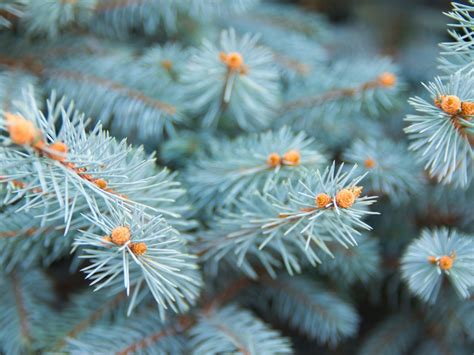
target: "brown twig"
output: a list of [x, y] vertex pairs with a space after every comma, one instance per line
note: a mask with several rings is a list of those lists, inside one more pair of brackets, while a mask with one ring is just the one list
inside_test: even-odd
[[18, 312], [20, 326], [21, 330], [22, 338], [27, 342], [28, 346], [31, 344], [32, 340], [27, 314], [27, 312], [24, 301], [18, 274], [15, 272], [13, 272], [11, 277], [12, 283], [13, 292], [14, 294]]
[[344, 88], [332, 90], [317, 96], [300, 99], [288, 102], [283, 107], [284, 111], [289, 111], [298, 108], [303, 107], [316, 106], [329, 101], [334, 101], [341, 98], [346, 97], [351, 97], [363, 92], [380, 87], [385, 86], [377, 79], [361, 84], [360, 86], [353, 88]]

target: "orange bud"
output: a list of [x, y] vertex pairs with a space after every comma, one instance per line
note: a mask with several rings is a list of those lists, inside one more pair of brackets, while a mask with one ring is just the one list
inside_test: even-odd
[[107, 186], [107, 182], [103, 179], [97, 179], [94, 181], [97, 186], [101, 189], [105, 189]]
[[295, 166], [300, 164], [301, 158], [299, 151], [295, 150], [291, 150], [284, 154], [283, 160], [284, 158], [284, 163], [288, 165], [293, 165]]
[[444, 270], [448, 270], [452, 268], [454, 261], [454, 259], [450, 256], [446, 256], [446, 255], [439, 258], [439, 265], [440, 269]]
[[442, 96], [441, 99], [441, 109], [445, 112], [451, 115], [453, 115], [458, 114], [461, 108], [461, 101], [458, 96], [452, 95], [448, 95], [446, 96]]
[[319, 193], [315, 198], [315, 203], [318, 208], [323, 208], [327, 206], [332, 200], [330, 196], [324, 193]]
[[353, 192], [351, 190], [347, 189], [341, 189], [336, 195], [336, 202], [338, 207], [343, 208], [348, 208], [352, 206], [354, 204], [355, 200], [355, 196]]
[[32, 144], [37, 136], [37, 131], [32, 121], [27, 120], [20, 116], [9, 113], [5, 113], [6, 122], [8, 131], [11, 139], [15, 144], [21, 145]]
[[161, 61], [161, 65], [165, 70], [170, 71], [172, 69], [173, 65], [172, 61], [166, 59]]
[[373, 168], [374, 166], [375, 168], [375, 160], [371, 158], [367, 158], [364, 162], [365, 167], [369, 169]]
[[112, 231], [111, 236], [111, 241], [117, 245], [123, 245], [130, 240], [130, 236], [131, 236], [130, 230], [128, 227], [120, 226], [121, 227], [117, 227]]
[[47, 154], [51, 159], [59, 161], [62, 161], [66, 160], [66, 155], [68, 151], [68, 148], [66, 144], [60, 141], [57, 141], [47, 147]]
[[428, 256], [428, 258], [427, 258], [430, 263], [432, 264], [436, 264], [437, 262], [437, 258], [434, 256]]
[[130, 246], [131, 251], [136, 255], [143, 255], [147, 250], [147, 246], [145, 243], [141, 242], [137, 243], [130, 243], [129, 248]]
[[229, 68], [233, 70], [236, 70], [241, 68], [244, 62], [243, 58], [241, 54], [236, 52], [230, 52], [226, 57], [226, 63]]
[[281, 158], [279, 154], [275, 153], [270, 153], [267, 159], [267, 164], [271, 167], [276, 167], [280, 165], [281, 163]]
[[462, 114], [466, 116], [474, 116], [474, 102], [462, 102], [461, 106]]
[[397, 79], [395, 74], [389, 72], [385, 72], [378, 76], [378, 81], [382, 86], [387, 87], [391, 87], [395, 85]]

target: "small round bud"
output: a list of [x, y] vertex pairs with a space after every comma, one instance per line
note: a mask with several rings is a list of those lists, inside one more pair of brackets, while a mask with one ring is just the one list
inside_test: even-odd
[[444, 270], [448, 270], [452, 268], [454, 260], [453, 259], [451, 256], [446, 256], [446, 255], [440, 257], [438, 262], [439, 264], [440, 269]]
[[244, 62], [243, 58], [241, 54], [236, 52], [232, 52], [228, 54], [226, 58], [226, 63], [229, 68], [233, 70], [236, 70], [241, 68]]
[[429, 263], [434, 264], [438, 263], [437, 262], [437, 258], [434, 256], [428, 256], [428, 258], [427, 258]]
[[338, 207], [343, 208], [348, 208], [352, 206], [354, 204], [355, 200], [355, 196], [353, 192], [351, 190], [347, 189], [341, 189], [336, 195], [336, 202]]
[[452, 95], [445, 95], [447, 96], [442, 96], [441, 101], [441, 109], [445, 112], [451, 115], [453, 115], [458, 114], [461, 108], [461, 101], [458, 96]]
[[130, 243], [129, 247], [133, 254], [138, 255], [144, 255], [147, 250], [147, 246], [145, 243], [141, 242], [137, 243]]
[[173, 65], [172, 61], [166, 59], [161, 61], [161, 65], [165, 70], [170, 71], [172, 69]]
[[11, 140], [16, 144], [21, 145], [32, 144], [37, 136], [37, 132], [35, 127], [32, 121], [27, 120], [19, 116], [8, 113], [5, 113], [6, 122], [9, 135]]
[[267, 160], [267, 164], [271, 167], [276, 167], [280, 165], [281, 163], [281, 158], [279, 154], [277, 153], [272, 153], [268, 156]]
[[123, 245], [129, 241], [131, 235], [130, 230], [128, 227], [120, 226], [121, 227], [117, 227], [112, 231], [111, 236], [111, 241], [117, 245]]
[[295, 150], [291, 150], [284, 154], [283, 160], [284, 158], [284, 163], [288, 165], [293, 165], [295, 166], [300, 164], [301, 158], [299, 151]]
[[101, 189], [103, 189], [107, 188], [107, 182], [103, 179], [99, 178], [94, 181], [97, 186]]
[[327, 206], [332, 200], [330, 196], [324, 193], [319, 193], [315, 198], [315, 203], [318, 208], [323, 208]]
[[462, 102], [461, 106], [462, 114], [466, 116], [474, 116], [474, 102]]
[[66, 160], [66, 155], [68, 151], [68, 148], [66, 144], [62, 142], [58, 141], [57, 141], [47, 147], [47, 154], [51, 159], [59, 161], [63, 161]]
[[382, 86], [387, 87], [391, 87], [395, 85], [397, 79], [395, 74], [389, 72], [385, 72], [378, 76], [378, 81]]
[[371, 158], [367, 158], [364, 162], [365, 167], [369, 169], [374, 168], [376, 163], [375, 164], [375, 160]]

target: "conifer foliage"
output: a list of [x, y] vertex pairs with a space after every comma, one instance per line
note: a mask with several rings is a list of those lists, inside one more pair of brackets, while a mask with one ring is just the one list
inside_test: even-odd
[[393, 59], [345, 47], [350, 30], [338, 30], [321, 15], [275, 1], [237, 0], [2, 0], [0, 8], [0, 354], [62, 353], [70, 354], [234, 354], [314, 353], [337, 347], [338, 353], [380, 354], [470, 352], [474, 345], [474, 235], [473, 222], [474, 122], [474, 2], [453, 3], [448, 15], [451, 41], [441, 44], [438, 76], [415, 88], [416, 96], [406, 100], [410, 82]]

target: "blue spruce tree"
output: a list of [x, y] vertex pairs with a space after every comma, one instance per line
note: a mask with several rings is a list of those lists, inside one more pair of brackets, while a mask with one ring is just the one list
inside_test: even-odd
[[431, 354], [471, 354], [474, 347], [474, 256], [473, 199], [474, 153], [474, 0], [454, 4], [448, 13], [450, 41], [442, 43], [434, 78], [420, 86], [415, 64], [407, 70], [396, 61], [378, 54], [365, 42], [366, 32], [355, 28], [340, 29], [321, 15], [276, 1], [236, 0], [2, 0], [0, 6], [0, 354], [284, 354], [288, 353]]

